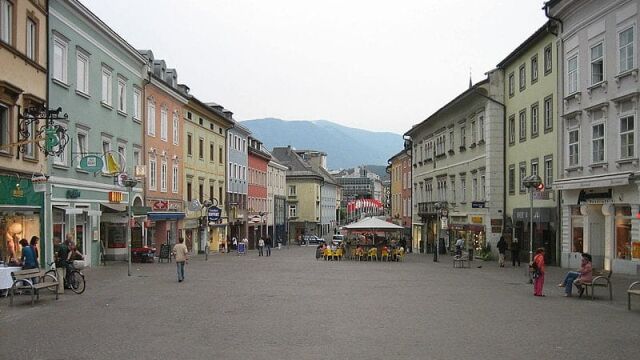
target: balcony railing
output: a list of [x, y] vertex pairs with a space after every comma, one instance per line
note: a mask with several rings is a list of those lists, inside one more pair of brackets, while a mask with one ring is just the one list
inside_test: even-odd
[[448, 203], [444, 201], [433, 201], [431, 202], [422, 202], [418, 203], [418, 215], [421, 216], [437, 215], [438, 211], [438, 207], [435, 205], [439, 203], [440, 209], [444, 209], [448, 208]]

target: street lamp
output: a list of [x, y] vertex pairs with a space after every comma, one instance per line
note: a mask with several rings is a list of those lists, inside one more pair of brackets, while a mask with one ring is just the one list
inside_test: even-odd
[[434, 262], [438, 262], [438, 258], [440, 246], [440, 238], [442, 227], [442, 218], [448, 215], [447, 212], [447, 203], [436, 202], [434, 205], [437, 215], [436, 247], [434, 255]]
[[132, 222], [133, 218], [132, 207], [132, 189], [138, 184], [138, 180], [134, 178], [126, 178], [123, 183], [128, 189], [128, 208], [127, 206], [128, 214], [128, 221], [127, 242], [128, 256], [127, 254], [128, 262], [128, 276], [131, 276], [131, 259], [132, 243], [131, 245], [132, 239]]
[[[537, 190], [541, 191], [545, 189], [541, 178], [537, 174], [528, 176], [523, 179], [523, 185], [529, 189], [530, 195], [530, 208], [529, 217], [530, 221], [529, 248], [529, 264], [531, 264], [533, 260], [533, 197], [533, 192]], [[527, 268], [527, 272], [529, 275], [529, 282], [532, 283], [532, 279], [530, 273]]]

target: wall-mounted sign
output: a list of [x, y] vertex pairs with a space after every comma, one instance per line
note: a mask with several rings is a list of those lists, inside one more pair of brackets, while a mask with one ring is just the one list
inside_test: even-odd
[[101, 157], [96, 155], [88, 155], [83, 157], [80, 161], [80, 169], [90, 172], [94, 173], [100, 171], [103, 167], [104, 163]]
[[108, 193], [108, 199], [110, 203], [119, 203], [123, 201], [124, 199], [124, 193], [122, 192], [116, 191], [112, 191]]
[[472, 208], [485, 208], [485, 202], [483, 201], [473, 201], [472, 204]]
[[221, 216], [221, 210], [220, 208], [216, 206], [213, 206], [208, 209], [208, 221], [211, 222], [215, 222], [219, 220]]
[[71, 189], [66, 191], [66, 198], [73, 199], [79, 198], [81, 194], [79, 190], [75, 189]]
[[160, 200], [156, 201], [155, 201], [152, 206], [154, 210], [167, 210], [168, 208], [168, 201]]
[[483, 219], [482, 216], [471, 216], [471, 222], [477, 224], [481, 224], [483, 223]]
[[444, 229], [448, 229], [448, 217], [444, 216], [443, 215], [440, 219], [441, 225], [441, 229], [446, 230]]

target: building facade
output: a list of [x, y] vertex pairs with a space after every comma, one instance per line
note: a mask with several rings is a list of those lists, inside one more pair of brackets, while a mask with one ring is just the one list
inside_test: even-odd
[[[560, 231], [558, 207], [558, 193], [554, 190], [553, 182], [557, 173], [557, 121], [556, 117], [557, 101], [556, 89], [557, 85], [557, 55], [555, 45], [554, 27], [549, 21], [534, 33], [502, 61], [498, 64], [498, 68], [504, 70], [504, 95], [507, 119], [505, 137], [506, 149], [505, 153], [506, 193], [506, 218], [505, 237], [508, 243], [517, 238], [522, 254], [529, 253], [531, 236], [533, 235], [532, 249], [544, 247], [547, 263], [556, 264], [559, 254], [558, 238]], [[531, 175], [539, 175], [545, 187], [544, 191], [533, 190], [533, 234], [530, 228], [531, 189], [525, 187], [522, 179]]]
[[[227, 207], [230, 211], [229, 219], [230, 237], [240, 240], [248, 236], [248, 215], [247, 211], [248, 175], [248, 138], [250, 131], [239, 123], [235, 122], [234, 127], [229, 130], [227, 136], [227, 149], [228, 157], [227, 161], [228, 165], [227, 172]], [[211, 106], [223, 109], [220, 105], [211, 104]]]
[[412, 235], [413, 241], [412, 248], [424, 251], [435, 248], [440, 238], [440, 249], [452, 244], [454, 239], [463, 238], [467, 247], [479, 251], [486, 249], [488, 244], [494, 249], [502, 231], [504, 208], [504, 147], [503, 124], [504, 120], [503, 81], [501, 71], [491, 71], [486, 79], [474, 85], [422, 122], [412, 127], [405, 135], [412, 140], [413, 226]]
[[267, 227], [268, 206], [267, 201], [268, 197], [267, 184], [268, 164], [271, 159], [271, 155], [263, 148], [262, 142], [250, 136], [248, 138], [248, 190], [247, 194], [248, 208], [248, 218], [250, 219], [248, 236], [249, 244], [249, 248], [256, 248], [259, 239], [267, 237], [268, 230]]
[[286, 175], [287, 167], [279, 163], [278, 159], [272, 156], [268, 164], [267, 193], [267, 201], [268, 205], [267, 212], [267, 219], [268, 235], [274, 242], [274, 246], [278, 243], [286, 244], [286, 209]]
[[399, 152], [389, 159], [389, 164], [388, 168], [390, 176], [390, 214], [392, 222], [405, 228], [403, 235], [407, 241], [411, 237], [411, 157], [405, 149]]
[[562, 238], [561, 265], [566, 268], [579, 266], [582, 251], [593, 255], [594, 268], [603, 268], [617, 273], [640, 274], [640, 221], [637, 216], [640, 206], [637, 176], [639, 169], [637, 112], [640, 89], [638, 81], [638, 30], [640, 1], [621, 0], [604, 2], [590, 1], [553, 0], [546, 3], [549, 17], [560, 29], [556, 44], [559, 57], [559, 93], [563, 101], [559, 107], [561, 119], [558, 137], [561, 148], [559, 179], [554, 182], [555, 188], [561, 190]]
[[[126, 258], [127, 218], [127, 202], [142, 206], [143, 200], [142, 183], [132, 190], [132, 199], [128, 199], [128, 192], [122, 182], [121, 174], [135, 175], [135, 165], [143, 163], [142, 120], [143, 79], [146, 71], [146, 61], [138, 52], [78, 1], [74, 0], [50, 0], [49, 61], [51, 65], [49, 84], [49, 103], [63, 108], [69, 118], [58, 123], [67, 129], [69, 142], [63, 152], [52, 159], [50, 168], [51, 204], [45, 211], [51, 211], [51, 221], [47, 221], [46, 242], [72, 234], [80, 250], [86, 254], [88, 265], [97, 264], [102, 247], [107, 258]], [[133, 238], [139, 241], [143, 235], [139, 225], [133, 232]]]
[[144, 124], [144, 145], [147, 169], [146, 173], [145, 196], [146, 206], [152, 209], [147, 215], [149, 221], [145, 223], [146, 229], [146, 245], [153, 246], [159, 249], [162, 244], [174, 245], [181, 235], [182, 221], [185, 216], [185, 210], [183, 198], [184, 160], [184, 123], [183, 116], [188, 99], [186, 88], [178, 86], [177, 70], [168, 68], [164, 60], [155, 59], [151, 51], [147, 50], [140, 53], [147, 59], [149, 71], [145, 87], [144, 102], [146, 113]]
[[[229, 128], [233, 126], [233, 122], [222, 113], [202, 102], [190, 94], [183, 116], [184, 129], [183, 138], [185, 144], [183, 148], [184, 184], [183, 198], [187, 204], [186, 215], [183, 225], [183, 235], [189, 248], [197, 252], [203, 252], [208, 242], [210, 252], [218, 252], [221, 245], [226, 245], [228, 219], [224, 204], [226, 200], [226, 135]], [[210, 200], [213, 206], [217, 206], [222, 210], [220, 221], [211, 222], [204, 220], [207, 210], [205, 206], [205, 200]]]
[[[3, 23], [0, 28], [0, 97], [0, 259], [8, 264], [10, 259], [20, 259], [21, 255], [20, 239], [35, 236], [45, 239], [47, 233], [43, 231], [45, 219], [43, 193], [34, 191], [32, 180], [33, 174], [47, 175], [47, 157], [36, 143], [39, 139], [37, 132], [45, 125], [42, 121], [37, 124], [27, 124], [20, 115], [29, 107], [41, 108], [45, 106], [58, 107], [55, 103], [47, 104], [47, 1], [13, 1], [1, 0], [0, 5], [0, 17]], [[50, 244], [41, 243], [40, 254], [51, 253]], [[27, 129], [27, 134], [20, 134], [20, 129]], [[44, 264], [42, 255], [40, 264]]]

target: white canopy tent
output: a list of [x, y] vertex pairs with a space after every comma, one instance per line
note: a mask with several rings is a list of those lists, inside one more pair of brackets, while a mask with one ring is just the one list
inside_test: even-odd
[[404, 230], [403, 227], [386, 221], [373, 217], [368, 217], [358, 221], [354, 223], [343, 226], [343, 229], [350, 230], [369, 230], [374, 231], [378, 230], [385, 231]]

